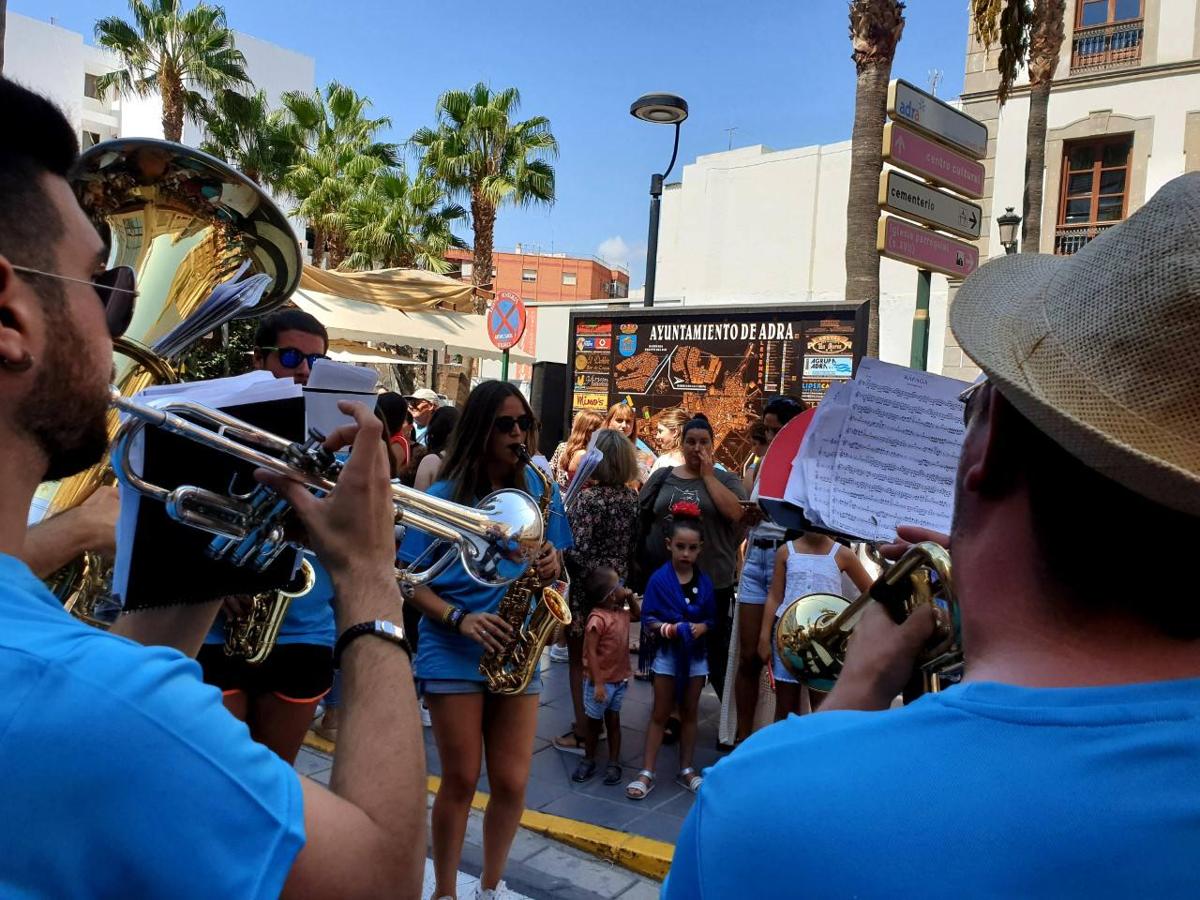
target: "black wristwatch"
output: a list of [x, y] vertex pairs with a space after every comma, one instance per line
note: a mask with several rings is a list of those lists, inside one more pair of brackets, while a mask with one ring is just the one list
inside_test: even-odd
[[365, 635], [373, 635], [395, 644], [404, 650], [411, 660], [413, 651], [404, 633], [403, 626], [386, 620], [375, 620], [356, 624], [346, 629], [338, 638], [334, 648], [333, 657], [333, 669], [340, 669], [342, 656], [349, 645], [358, 638]]

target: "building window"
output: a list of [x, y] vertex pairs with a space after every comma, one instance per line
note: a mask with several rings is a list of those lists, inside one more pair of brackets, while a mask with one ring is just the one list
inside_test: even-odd
[[1129, 186], [1129, 169], [1133, 140], [1132, 135], [1125, 135], [1067, 143], [1064, 147], [1063, 173], [1058, 222], [1055, 238], [1055, 254], [1066, 255], [1076, 252], [1098, 234], [1126, 217]]
[[100, 133], [84, 130], [81, 135], [81, 148], [86, 149], [99, 143], [101, 139]]
[[1141, 60], [1143, 38], [1144, 34], [1142, 0], [1078, 0], [1075, 29], [1072, 40], [1071, 72], [1098, 71], [1136, 66]]
[[577, 283], [577, 274], [574, 272], [563, 272], [562, 277], [562, 284], [565, 286], [575, 286]]
[[85, 73], [84, 82], [84, 96], [91, 99], [98, 100], [102, 99], [98, 86], [99, 75]]
[[473, 275], [473, 262], [463, 261], [461, 264], [460, 276], [465, 279], [470, 279]]
[[535, 282], [537, 279], [537, 273], [536, 269], [528, 268], [524, 268], [522, 271], [522, 282]]

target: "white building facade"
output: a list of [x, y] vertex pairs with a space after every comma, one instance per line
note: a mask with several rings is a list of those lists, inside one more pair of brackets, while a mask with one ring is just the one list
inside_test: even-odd
[[[1105, 229], [1132, 214], [1168, 180], [1186, 172], [1200, 170], [1200, 0], [1067, 0], [1065, 39], [1050, 95], [1041, 216], [1041, 253], [1072, 254]], [[985, 231], [980, 245], [983, 258], [1002, 253], [994, 220], [1008, 206], [1021, 213], [1030, 89], [1024, 75], [1002, 109], [996, 101], [996, 51], [988, 54], [969, 35], [962, 109], [989, 126], [984, 209], [992, 230]], [[942, 371], [966, 379], [976, 372], [947, 331]]]
[[[10, 12], [7, 17], [5, 44], [5, 76], [55, 100], [75, 127], [82, 147], [117, 137], [141, 137], [162, 138], [161, 102], [157, 94], [143, 98], [134, 96], [118, 97], [114, 91], [102, 98], [96, 89], [96, 78], [120, 67], [114, 54], [85, 42], [84, 35], [56, 25]], [[265, 89], [270, 103], [277, 106], [280, 94], [288, 90], [311, 91], [315, 85], [315, 59], [241, 33], [235, 33], [236, 46], [245, 55], [247, 72], [256, 89]], [[202, 140], [202, 130], [189, 120], [185, 120], [183, 143], [195, 146]]]
[[[851, 156], [849, 141], [773, 152], [760, 145], [702, 156], [684, 168], [681, 182], [669, 185], [664, 190], [657, 260], [656, 301], [701, 305], [758, 305], [844, 301], [846, 222]], [[909, 363], [917, 283], [916, 267], [881, 259], [881, 358], [905, 365]], [[931, 288], [928, 370], [941, 371], [947, 280], [935, 273]]]

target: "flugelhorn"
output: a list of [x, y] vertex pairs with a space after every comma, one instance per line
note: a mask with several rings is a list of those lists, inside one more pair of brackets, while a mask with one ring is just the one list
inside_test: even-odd
[[945, 613], [946, 627], [940, 631], [937, 645], [927, 649], [919, 662], [927, 691], [937, 691], [946, 677], [962, 669], [963, 657], [957, 601], [954, 593], [949, 552], [935, 543], [923, 542], [913, 546], [853, 602], [833, 594], [815, 593], [793, 600], [781, 613], [775, 634], [775, 646], [783, 664], [799, 681], [818, 691], [831, 691], [843, 665], [848, 641], [855, 626], [869, 602], [877, 600], [883, 603], [896, 621], [903, 621], [922, 604], [933, 604]]
[[[145, 496], [162, 502], [171, 519], [218, 536], [214, 546], [221, 550], [228, 539], [238, 543], [238, 553], [228, 557], [230, 561], [264, 569], [290, 543], [284, 534], [290, 509], [280, 496], [266, 487], [245, 498], [186, 485], [169, 490], [143, 479], [130, 460], [134, 442], [142, 428], [155, 427], [196, 442], [263, 469], [291, 478], [317, 494], [333, 491], [341, 464], [321, 447], [321, 436], [313, 431], [305, 443], [292, 442], [211, 407], [188, 401], [175, 401], [152, 407], [126, 397], [113, 387], [110, 402], [125, 416], [112, 449], [112, 468], [121, 482]], [[495, 491], [473, 507], [434, 497], [393, 481], [391, 488], [397, 521], [426, 532], [453, 546], [470, 576], [482, 585], [503, 587], [525, 573], [542, 544], [544, 529], [539, 507], [529, 495], [513, 488]], [[415, 569], [424, 556], [396, 576], [413, 585], [427, 584], [453, 560], [455, 553], [445, 553], [423, 569]]]

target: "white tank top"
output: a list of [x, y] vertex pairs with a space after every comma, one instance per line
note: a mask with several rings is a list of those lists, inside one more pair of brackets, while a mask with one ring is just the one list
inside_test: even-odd
[[810, 554], [797, 551], [794, 542], [787, 542], [788, 554], [786, 568], [787, 575], [783, 599], [775, 615], [780, 616], [791, 602], [803, 596], [814, 593], [842, 594], [842, 574], [835, 558], [841, 546], [835, 542], [831, 550], [826, 554]]

